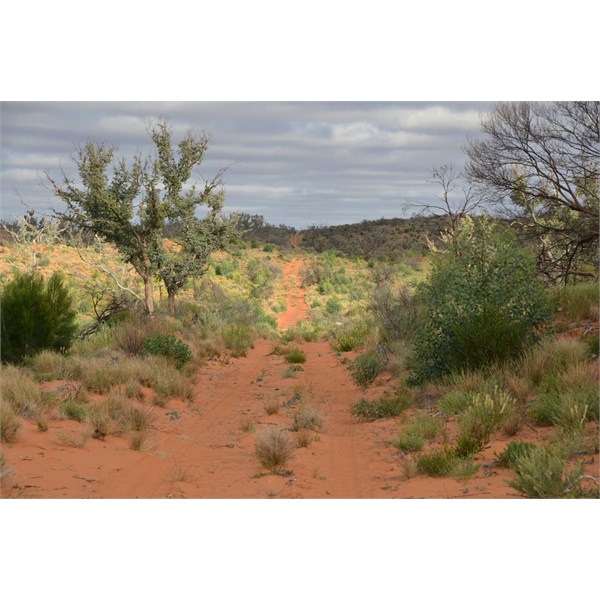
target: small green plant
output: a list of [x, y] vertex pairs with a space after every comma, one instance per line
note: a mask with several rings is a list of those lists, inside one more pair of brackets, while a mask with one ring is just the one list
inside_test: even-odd
[[364, 321], [360, 321], [344, 328], [341, 331], [335, 332], [335, 338], [331, 343], [332, 348], [339, 352], [346, 352], [354, 350], [361, 346], [366, 340], [370, 333], [370, 328], [368, 323]]
[[425, 439], [417, 432], [409, 428], [400, 433], [397, 439], [392, 442], [394, 447], [405, 452], [413, 452], [421, 450], [425, 443]]
[[535, 446], [534, 444], [521, 440], [515, 440], [510, 442], [504, 450], [500, 454], [496, 454], [497, 464], [502, 467], [507, 468], [514, 468], [517, 460], [524, 456], [528, 455]]
[[68, 419], [74, 420], [78, 422], [83, 422], [86, 418], [88, 412], [88, 408], [86, 405], [79, 402], [74, 398], [69, 398], [63, 402], [61, 406], [61, 412], [64, 417]]
[[384, 371], [384, 362], [380, 354], [377, 350], [371, 350], [356, 358], [350, 365], [350, 372], [356, 384], [363, 388], [367, 387]]
[[394, 417], [400, 415], [410, 404], [410, 400], [408, 396], [403, 390], [395, 395], [385, 394], [380, 398], [372, 401], [362, 398], [350, 408], [350, 413], [355, 417], [360, 419], [369, 421]]
[[420, 455], [417, 459], [417, 470], [419, 474], [435, 477], [441, 477], [451, 475], [456, 465], [456, 455], [451, 451], [446, 449], [442, 450]]
[[306, 363], [306, 355], [302, 349], [298, 347], [290, 347], [285, 353], [285, 360], [289, 363]]
[[466, 410], [471, 403], [474, 395], [461, 391], [455, 390], [446, 393], [440, 400], [438, 404], [438, 408], [444, 415], [448, 416], [457, 415]]
[[222, 336], [225, 346], [231, 353], [233, 357], [238, 358], [236, 357], [246, 356], [248, 349], [252, 347], [254, 337], [252, 327], [246, 323], [242, 322], [232, 322], [227, 325], [222, 332]]
[[256, 456], [264, 467], [276, 473], [280, 472], [291, 456], [294, 446], [292, 441], [287, 432], [281, 429], [272, 427], [258, 432], [256, 436], [255, 449]]
[[190, 348], [186, 343], [180, 340], [173, 335], [164, 335], [159, 334], [155, 335], [148, 335], [145, 339], [143, 345], [143, 351], [145, 354], [163, 356], [173, 360], [177, 368], [180, 369], [193, 358]]
[[341, 312], [342, 306], [341, 301], [335, 296], [328, 299], [326, 303], [326, 312], [329, 314], [337, 314]]
[[512, 487], [523, 495], [533, 498], [577, 498], [585, 495], [582, 485], [584, 472], [582, 463], [574, 467], [569, 467], [565, 456], [560, 450], [549, 446], [540, 446], [532, 449], [516, 459], [514, 463], [515, 479], [507, 482]]
[[266, 243], [263, 247], [263, 251], [269, 253], [273, 252], [275, 248], [274, 244], [270, 243]]

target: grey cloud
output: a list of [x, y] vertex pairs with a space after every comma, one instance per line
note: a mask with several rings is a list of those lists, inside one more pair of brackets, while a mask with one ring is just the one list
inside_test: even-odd
[[74, 176], [71, 158], [75, 147], [89, 138], [101, 140], [118, 147], [120, 155], [153, 152], [146, 128], [159, 117], [168, 118], [177, 136], [190, 128], [211, 133], [210, 149], [199, 173], [210, 176], [225, 165], [226, 210], [264, 214], [267, 220], [301, 227], [313, 223], [342, 223], [383, 216], [405, 216], [405, 208], [416, 201], [430, 201], [438, 192], [430, 182], [432, 166], [453, 162], [460, 170], [464, 161], [462, 150], [466, 137], [477, 133], [480, 114], [490, 108], [490, 103], [434, 102], [104, 102], [9, 102], [1, 105], [2, 151], [2, 218], [14, 218], [24, 213], [19, 196], [31, 207], [44, 211], [50, 203], [60, 205], [44, 186], [44, 172], [59, 173], [59, 166]]

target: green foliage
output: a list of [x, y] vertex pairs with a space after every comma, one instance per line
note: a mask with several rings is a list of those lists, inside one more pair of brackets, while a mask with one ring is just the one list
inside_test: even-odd
[[370, 325], [367, 321], [362, 320], [360, 321], [354, 322], [335, 332], [335, 338], [331, 343], [332, 348], [339, 352], [346, 352], [354, 350], [361, 346], [365, 342], [369, 335], [371, 330]]
[[514, 468], [518, 459], [529, 454], [536, 446], [532, 443], [521, 440], [510, 441], [504, 450], [498, 455], [496, 455], [498, 465], [505, 468]]
[[61, 413], [68, 419], [74, 420], [79, 422], [83, 422], [85, 420], [88, 413], [88, 408], [86, 405], [79, 402], [73, 398], [69, 398], [63, 402], [61, 406]]
[[410, 400], [406, 392], [400, 391], [396, 395], [384, 394], [381, 398], [371, 401], [362, 398], [356, 403], [351, 406], [350, 411], [351, 415], [362, 420], [370, 421], [388, 418], [400, 415], [410, 404]]
[[507, 483], [522, 494], [532, 498], [576, 498], [585, 495], [581, 484], [584, 471], [582, 463], [575, 467], [569, 468], [564, 454], [557, 448], [548, 446], [534, 447], [514, 460], [515, 479]]
[[54, 273], [46, 283], [41, 275], [34, 272], [25, 274], [17, 272], [14, 279], [5, 286], [0, 301], [1, 340], [2, 360], [8, 362], [21, 363], [26, 356], [35, 354], [44, 349], [49, 349], [64, 352], [70, 348], [77, 328], [75, 320], [76, 316], [71, 297], [59, 273]]
[[248, 349], [252, 346], [254, 338], [254, 332], [250, 325], [243, 322], [238, 321], [227, 324], [222, 331], [222, 337], [226, 348], [231, 351], [233, 357], [245, 356]]
[[361, 387], [365, 388], [369, 386], [385, 368], [384, 361], [379, 352], [375, 349], [362, 354], [353, 361], [350, 366], [350, 372], [356, 384]]
[[419, 474], [435, 477], [441, 477], [451, 475], [456, 466], [457, 461], [457, 457], [451, 450], [445, 449], [446, 450], [437, 451], [426, 454], [420, 455], [417, 460], [417, 470]]
[[586, 319], [594, 320], [598, 320], [598, 307], [600, 300], [600, 289], [597, 283], [585, 283], [587, 284], [567, 285], [554, 289], [553, 298], [554, 303], [564, 316], [571, 321], [578, 321]]
[[563, 391], [551, 391], [544, 393], [532, 403], [529, 409], [529, 415], [534, 425], [547, 426], [555, 425], [567, 432], [577, 432], [583, 429], [585, 422], [592, 420], [598, 421], [599, 415], [599, 404], [597, 387], [583, 387], [579, 389], [571, 389]]
[[342, 306], [341, 301], [335, 296], [328, 299], [326, 303], [326, 312], [329, 314], [336, 314], [340, 313]]
[[266, 243], [263, 247], [263, 251], [269, 253], [274, 251], [275, 247], [272, 243]]
[[535, 261], [531, 253], [517, 245], [513, 233], [486, 219], [464, 219], [453, 238], [449, 240], [447, 250], [433, 255], [433, 273], [428, 282], [419, 289], [416, 300], [423, 306], [423, 319], [415, 338], [414, 372], [412, 381], [421, 382], [455, 371], [476, 369], [494, 362], [501, 361], [520, 355], [529, 343], [535, 340], [535, 327], [541, 325], [550, 316], [550, 308], [543, 290], [535, 278]]
[[400, 433], [397, 439], [393, 441], [393, 446], [405, 452], [413, 452], [421, 450], [425, 443], [425, 439], [416, 431], [410, 428], [408, 428]]
[[513, 412], [516, 403], [503, 392], [497, 391], [493, 394], [478, 395], [474, 396], [469, 406], [458, 417], [459, 431], [455, 444], [456, 455], [460, 457], [468, 457], [484, 449], [489, 441], [490, 437]]
[[155, 335], [148, 335], [144, 341], [143, 350], [145, 354], [162, 356], [174, 360], [176, 367], [180, 369], [193, 358], [192, 354], [188, 345], [184, 342], [180, 340], [173, 335], [166, 335], [159, 334]]
[[438, 404], [439, 409], [445, 416], [457, 415], [464, 411], [471, 403], [474, 395], [458, 390], [453, 390], [446, 393], [440, 400]]
[[306, 355], [302, 349], [294, 346], [286, 350], [284, 355], [287, 362], [296, 364], [299, 363], [306, 363]]

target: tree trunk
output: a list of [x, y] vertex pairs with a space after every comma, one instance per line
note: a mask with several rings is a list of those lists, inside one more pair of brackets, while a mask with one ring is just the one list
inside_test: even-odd
[[174, 315], [175, 295], [175, 291], [173, 290], [167, 289], [168, 296], [167, 301], [168, 312], [170, 315]]
[[148, 316], [152, 317], [154, 313], [153, 291], [152, 280], [152, 276], [147, 275], [143, 277], [144, 281], [145, 306]]

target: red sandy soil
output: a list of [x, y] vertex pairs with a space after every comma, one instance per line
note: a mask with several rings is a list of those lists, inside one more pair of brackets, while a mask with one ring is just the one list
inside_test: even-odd
[[[346, 368], [327, 342], [302, 343], [308, 361], [294, 379], [281, 376], [287, 365], [283, 357], [271, 353], [276, 342], [260, 339], [246, 357], [227, 361], [212, 361], [200, 369], [195, 383], [193, 403], [171, 400], [166, 408], [155, 408], [159, 417], [154, 425], [153, 445], [144, 452], [132, 451], [125, 437], [109, 437], [104, 440], [89, 439], [81, 449], [61, 445], [58, 436], [84, 427], [72, 421], [50, 420], [48, 432], [39, 432], [35, 424], [24, 420], [19, 441], [2, 447], [13, 475], [3, 481], [3, 496], [41, 498], [464, 498], [520, 498], [519, 494], [503, 481], [511, 477], [511, 471], [494, 466], [494, 452], [500, 453], [511, 438], [499, 436], [475, 461], [482, 468], [468, 480], [423, 477], [405, 478], [401, 453], [389, 444], [398, 433], [403, 417], [361, 424], [349, 414], [349, 407], [361, 397], [376, 398], [393, 383], [391, 379], [381, 378], [377, 386], [364, 393], [355, 386]], [[296, 448], [282, 475], [274, 475], [261, 466], [254, 454], [256, 431], [270, 426], [291, 427], [293, 408], [281, 408], [277, 414], [268, 416], [263, 405], [276, 400], [283, 404], [291, 399], [297, 384], [313, 387], [307, 399], [325, 415], [324, 428], [307, 448]], [[279, 327], [292, 327], [307, 311], [299, 281], [300, 259], [290, 262], [284, 274], [292, 288], [286, 313], [280, 317]], [[519, 438], [541, 442], [553, 433], [552, 428], [538, 428], [519, 433]], [[586, 457], [588, 474], [598, 476], [598, 456]], [[254, 431], [243, 432], [243, 424], [253, 424]], [[289, 432], [294, 439], [299, 433]]]
[[297, 322], [305, 318], [308, 313], [308, 307], [305, 301], [305, 296], [304, 291], [301, 287], [301, 277], [300, 273], [304, 261], [300, 258], [295, 258], [285, 265], [284, 270], [284, 279], [285, 283], [288, 287], [288, 293], [286, 299], [286, 312], [281, 314], [278, 319], [277, 323], [278, 329], [285, 329], [295, 327]]

